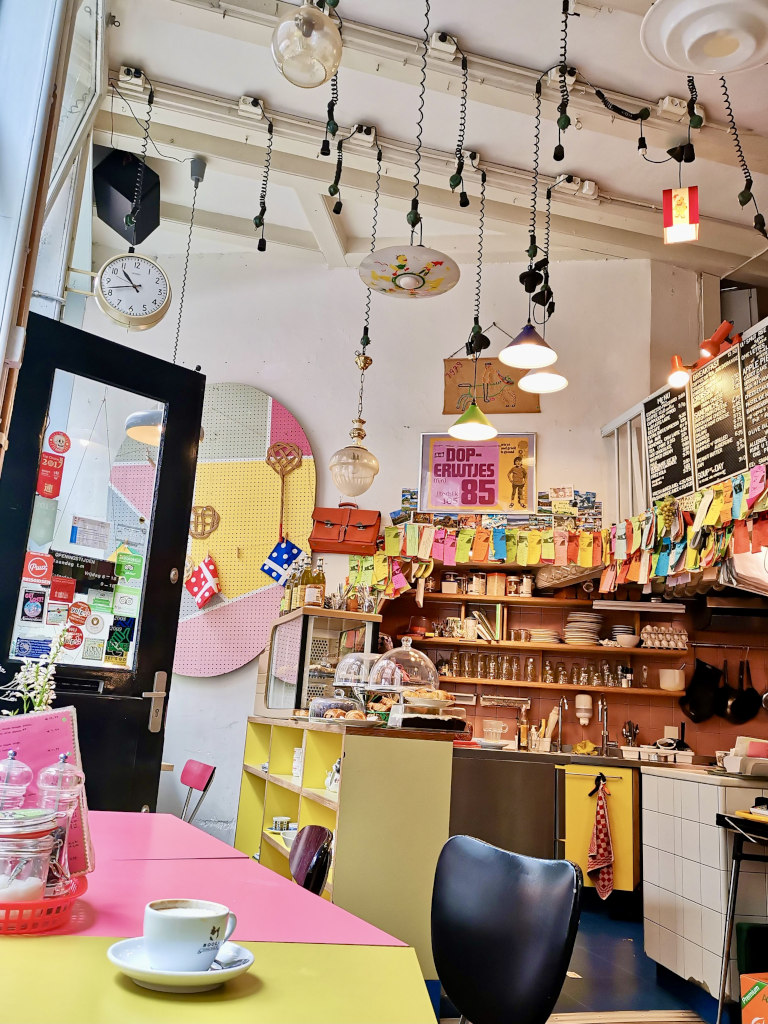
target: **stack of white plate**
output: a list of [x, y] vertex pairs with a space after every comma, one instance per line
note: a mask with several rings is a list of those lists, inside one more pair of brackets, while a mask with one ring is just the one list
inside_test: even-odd
[[620, 635], [634, 635], [634, 628], [628, 625], [614, 625], [612, 628], [612, 637], [615, 641]]
[[597, 613], [585, 612], [572, 612], [568, 617], [564, 631], [564, 635], [566, 644], [581, 646], [597, 645], [603, 616]]
[[531, 642], [537, 644], [557, 644], [562, 643], [562, 636], [556, 631], [552, 629], [540, 628], [530, 628], [529, 631], [531, 635]]

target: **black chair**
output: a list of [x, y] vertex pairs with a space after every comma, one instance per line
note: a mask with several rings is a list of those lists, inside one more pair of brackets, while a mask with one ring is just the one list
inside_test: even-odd
[[570, 961], [579, 922], [582, 885], [581, 869], [568, 861], [541, 860], [508, 852], [466, 836], [454, 836], [444, 845], [437, 864], [432, 903], [432, 944], [437, 973], [445, 992], [463, 1018], [472, 1024], [543, 1024], [548, 1020], [559, 996]]
[[320, 895], [325, 887], [332, 859], [332, 833], [328, 828], [317, 825], [308, 825], [300, 830], [291, 846], [289, 857], [289, 868], [292, 876], [299, 885], [316, 895]]

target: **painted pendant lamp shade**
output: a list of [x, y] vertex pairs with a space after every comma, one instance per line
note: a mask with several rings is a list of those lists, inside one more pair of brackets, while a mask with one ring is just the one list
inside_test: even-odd
[[458, 282], [460, 275], [459, 267], [452, 259], [439, 251], [421, 245], [390, 246], [369, 254], [360, 264], [359, 273], [364, 284], [371, 289], [394, 297], [407, 298], [427, 298], [450, 291]]

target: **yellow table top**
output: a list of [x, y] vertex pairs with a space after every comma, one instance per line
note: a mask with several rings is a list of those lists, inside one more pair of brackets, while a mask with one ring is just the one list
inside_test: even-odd
[[106, 951], [116, 939], [72, 936], [0, 937], [0, 988], [3, 1019], [16, 1024], [242, 1024], [434, 1024], [435, 1019], [415, 953], [412, 948], [281, 943], [240, 943], [252, 951], [256, 960], [248, 972], [212, 992], [189, 995], [160, 994], [137, 986], [107, 960]]

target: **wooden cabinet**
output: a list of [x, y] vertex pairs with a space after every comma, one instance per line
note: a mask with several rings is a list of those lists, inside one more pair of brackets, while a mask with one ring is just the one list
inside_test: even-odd
[[594, 885], [588, 875], [588, 852], [595, 819], [595, 796], [589, 795], [594, 786], [597, 772], [603, 770], [608, 780], [608, 811], [614, 857], [614, 889], [632, 891], [640, 881], [640, 829], [639, 770], [626, 768], [598, 768], [582, 764], [570, 764], [559, 767], [565, 774], [565, 858], [579, 864], [582, 870], [586, 887]]
[[[431, 952], [430, 921], [431, 894], [437, 858], [448, 836], [453, 745], [450, 738], [413, 738], [398, 729], [350, 730], [338, 724], [321, 725], [252, 716], [248, 721], [235, 846], [285, 877], [290, 877], [287, 848], [280, 836], [268, 830], [274, 815], [288, 816], [300, 825], [321, 824], [335, 832], [333, 863], [324, 896], [345, 909], [415, 947], [425, 979], [436, 978]], [[339, 792], [331, 793], [325, 789], [326, 773], [340, 757], [342, 764]], [[293, 755], [296, 747], [303, 748], [303, 767], [300, 779], [292, 775]]]

